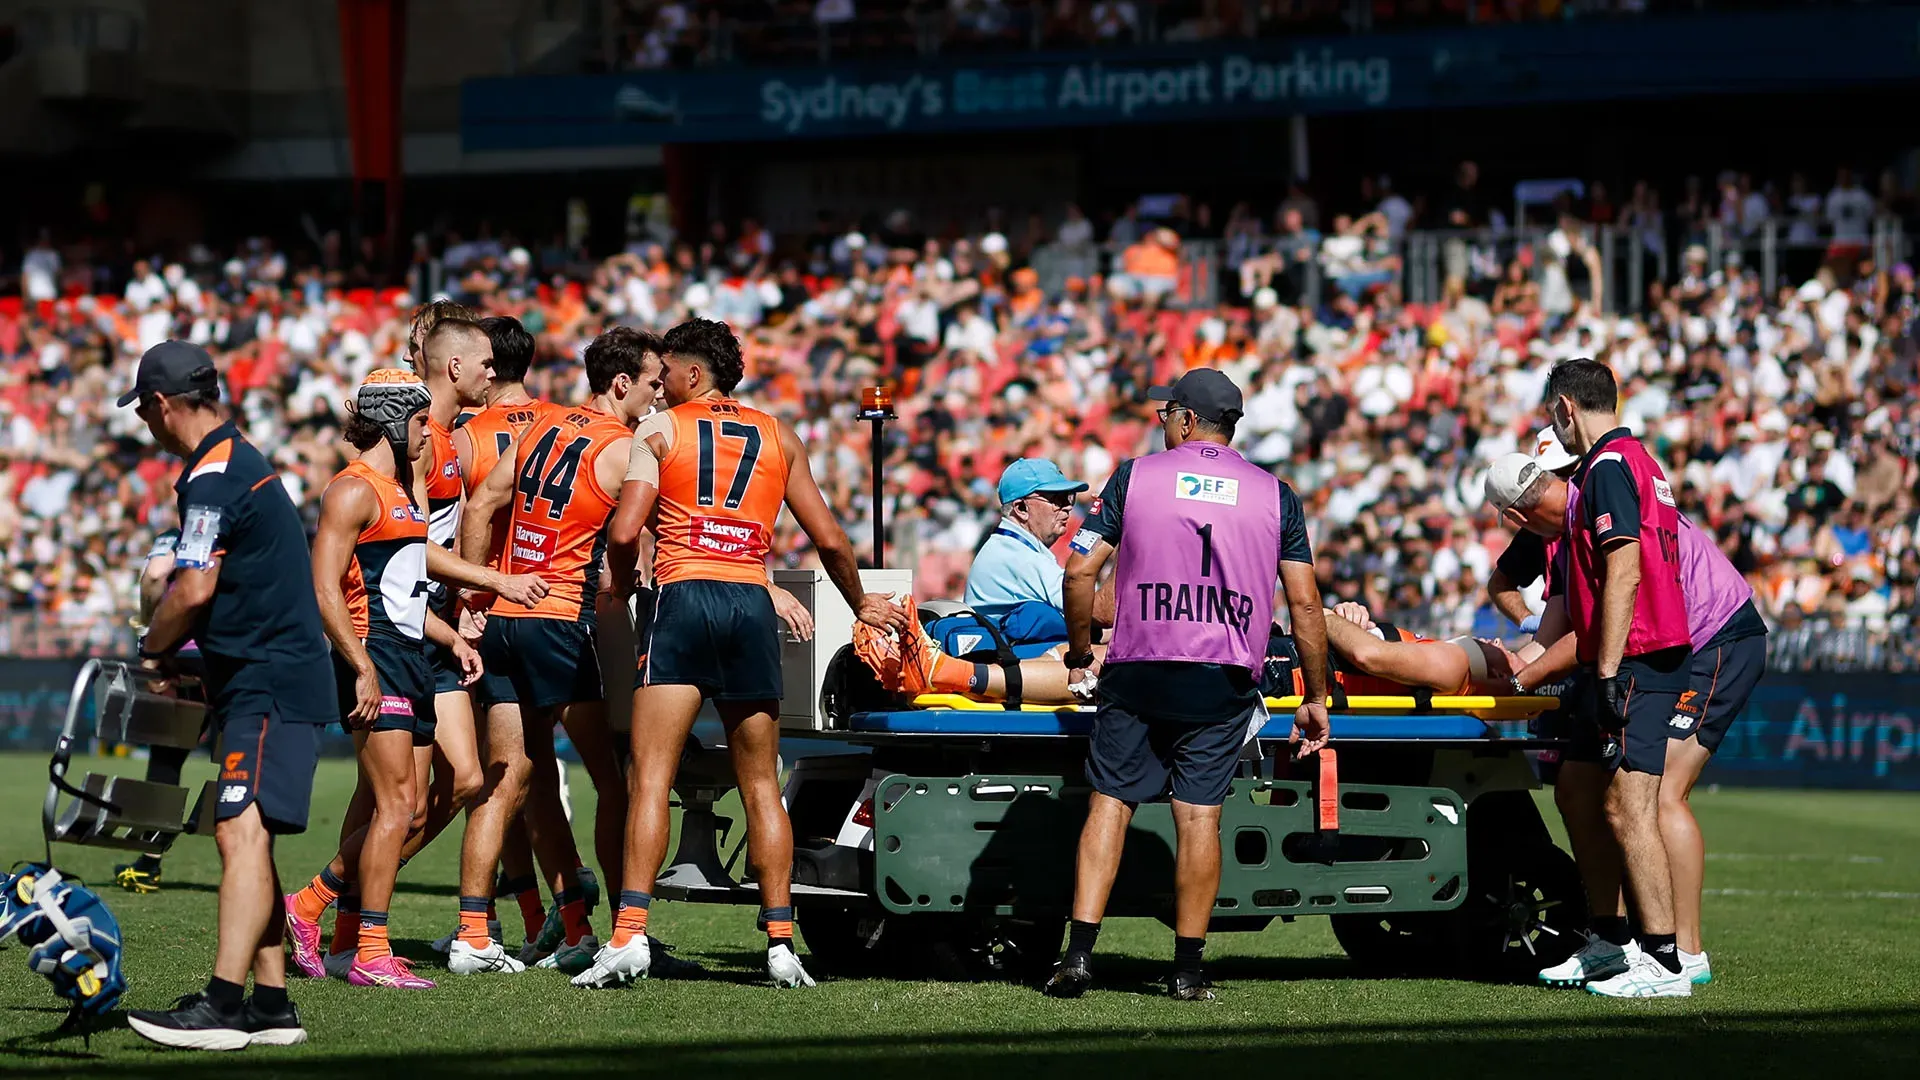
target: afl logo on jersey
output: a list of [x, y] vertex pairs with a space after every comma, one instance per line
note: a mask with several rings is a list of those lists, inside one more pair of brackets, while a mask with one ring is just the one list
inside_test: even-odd
[[409, 518], [408, 507], [400, 506], [395, 506], [391, 508], [391, 515], [394, 520], [399, 521], [404, 521]]
[[457, 459], [453, 460], [449, 460], [443, 467], [442, 472], [444, 477], [452, 478], [458, 476], [458, 464]]

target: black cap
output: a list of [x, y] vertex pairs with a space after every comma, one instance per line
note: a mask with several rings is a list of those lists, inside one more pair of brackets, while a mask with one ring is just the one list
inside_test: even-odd
[[1170, 386], [1152, 386], [1147, 394], [1151, 400], [1164, 401], [1188, 409], [1201, 418], [1213, 423], [1232, 424], [1244, 414], [1242, 393], [1227, 375], [1213, 368], [1197, 368], [1189, 371]]
[[218, 390], [218, 375], [212, 358], [206, 350], [190, 342], [178, 340], [166, 340], [149, 349], [141, 356], [133, 387], [119, 397], [118, 406], [124, 407], [135, 402], [147, 394], [177, 395], [199, 390]]

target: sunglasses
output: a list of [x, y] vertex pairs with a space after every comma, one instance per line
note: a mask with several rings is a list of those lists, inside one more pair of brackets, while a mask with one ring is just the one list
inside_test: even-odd
[[1070, 507], [1074, 501], [1074, 493], [1066, 492], [1040, 492], [1028, 496], [1029, 499], [1040, 499], [1057, 508], [1064, 509]]
[[1167, 421], [1173, 414], [1181, 412], [1190, 412], [1191, 410], [1183, 406], [1170, 404], [1157, 410], [1157, 414], [1163, 423]]

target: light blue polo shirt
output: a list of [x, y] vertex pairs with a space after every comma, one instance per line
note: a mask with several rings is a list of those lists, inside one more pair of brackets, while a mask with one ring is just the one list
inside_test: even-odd
[[1063, 569], [1054, 555], [1020, 524], [1003, 517], [975, 557], [969, 572], [965, 596], [966, 605], [976, 610], [990, 610], [1030, 601], [1048, 604], [1057, 609], [1063, 609]]

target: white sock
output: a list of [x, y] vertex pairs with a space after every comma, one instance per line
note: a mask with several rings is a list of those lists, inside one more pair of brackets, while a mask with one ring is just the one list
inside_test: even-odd
[[1708, 956], [1704, 950], [1698, 953], [1689, 953], [1683, 950], [1678, 950], [1679, 955], [1683, 963], [1705, 961]]

